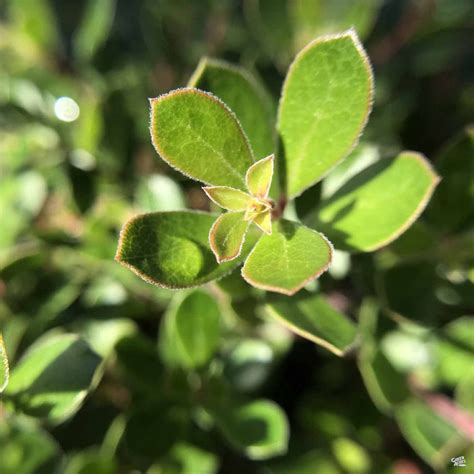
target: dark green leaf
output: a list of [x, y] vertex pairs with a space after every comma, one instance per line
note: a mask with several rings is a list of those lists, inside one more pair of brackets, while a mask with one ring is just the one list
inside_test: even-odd
[[81, 405], [91, 388], [96, 371], [101, 361], [99, 357], [83, 340], [72, 334], [65, 334], [45, 338], [34, 345], [30, 349], [14, 367], [11, 373], [10, 382], [5, 393], [14, 403], [18, 409], [29, 415], [46, 419], [50, 422], [58, 422], [72, 415]]
[[248, 137], [256, 158], [262, 158], [272, 153], [274, 146], [273, 125], [274, 111], [271, 97], [257, 78], [245, 69], [220, 61], [208, 58], [202, 58], [188, 84], [191, 87], [195, 87], [212, 93], [221, 99], [236, 115]]
[[155, 213], [141, 215], [133, 218], [122, 229], [120, 240], [116, 256], [116, 260], [130, 269], [147, 282], [167, 288], [183, 288], [197, 286], [223, 276], [231, 271], [239, 265], [248, 251], [252, 243], [252, 239], [248, 238], [244, 247], [242, 257], [231, 262], [218, 264], [208, 242], [209, 231], [217, 216], [212, 214], [184, 211], [179, 212]]

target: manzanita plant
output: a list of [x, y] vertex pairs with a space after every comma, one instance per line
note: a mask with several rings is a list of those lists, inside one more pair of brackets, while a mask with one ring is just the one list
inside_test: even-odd
[[[191, 78], [189, 86], [150, 100], [151, 112], [151, 136], [155, 149], [164, 161], [185, 175], [206, 185], [202, 188], [211, 201], [227, 211], [219, 215], [194, 211], [160, 212], [140, 215], [131, 219], [122, 230], [116, 259], [149, 282], [165, 288], [189, 288], [220, 278], [242, 264], [242, 278], [258, 288], [291, 296], [328, 269], [332, 260], [333, 246], [350, 251], [373, 251], [392, 241], [411, 225], [426, 205], [439, 179], [422, 154], [404, 152], [393, 158], [380, 160], [351, 177], [330, 194], [326, 193], [301, 223], [287, 218], [288, 204], [322, 179], [354, 149], [366, 124], [373, 102], [373, 77], [369, 59], [353, 29], [344, 33], [316, 38], [298, 54], [289, 69], [284, 83], [274, 126], [273, 106], [265, 89], [249, 72], [222, 62], [204, 59]], [[277, 133], [282, 146], [277, 147]]]

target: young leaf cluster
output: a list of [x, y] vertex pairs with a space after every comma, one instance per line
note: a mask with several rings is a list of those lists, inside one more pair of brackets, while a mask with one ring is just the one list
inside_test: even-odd
[[[205, 184], [203, 190], [212, 202], [226, 211], [209, 224], [211, 216], [191, 212], [147, 214], [132, 219], [122, 231], [116, 259], [150, 282], [164, 287], [183, 288], [199, 285], [222, 275], [244, 261], [242, 277], [255, 287], [291, 296], [330, 267], [334, 246], [320, 231], [330, 238], [337, 248], [353, 251], [373, 251], [392, 241], [410, 226], [425, 207], [439, 179], [421, 154], [409, 152], [371, 164], [313, 206], [303, 223], [283, 218], [288, 203], [320, 181], [354, 149], [367, 122], [373, 99], [373, 77], [369, 60], [354, 30], [317, 38], [300, 51], [289, 68], [282, 90], [275, 123], [269, 116], [272, 109], [268, 95], [259, 81], [248, 72], [222, 62], [205, 59], [201, 61], [187, 88], [179, 89], [151, 100], [151, 137], [156, 150], [163, 160], [185, 175]], [[218, 266], [209, 261], [207, 248], [212, 251]], [[274, 139], [277, 132], [282, 146], [278, 151]], [[267, 156], [254, 156], [264, 150]]]

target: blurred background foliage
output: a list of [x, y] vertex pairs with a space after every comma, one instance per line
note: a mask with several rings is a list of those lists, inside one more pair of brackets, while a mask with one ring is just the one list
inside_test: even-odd
[[[219, 473], [300, 474], [452, 472], [450, 458], [464, 455], [469, 469], [474, 467], [474, 233], [474, 130], [471, 125], [474, 102], [473, 3], [469, 0], [132, 0], [4, 0], [0, 5], [0, 325], [13, 374], [0, 407], [0, 473], [89, 473], [208, 474]], [[274, 98], [278, 97], [285, 71], [295, 52], [319, 34], [344, 30], [352, 25], [359, 31], [373, 63], [376, 81], [375, 106], [363, 141], [349, 160], [355, 167], [408, 148], [427, 154], [443, 179], [423, 217], [396, 242], [372, 255], [337, 252], [332, 270], [306, 291], [323, 294], [332, 309], [346, 314], [359, 328], [356, 344], [342, 358], [286, 330], [264, 312], [265, 294], [244, 284], [238, 272], [197, 292], [174, 292], [151, 287], [113, 261], [119, 229], [127, 218], [140, 212], [186, 208], [206, 209], [207, 201], [199, 185], [174, 172], [155, 156], [148, 133], [148, 98], [186, 84], [202, 56], [216, 57], [247, 67], [260, 76]], [[322, 192], [318, 185], [298, 198], [295, 211], [301, 219]], [[335, 173], [324, 184], [325, 188], [339, 179]]]

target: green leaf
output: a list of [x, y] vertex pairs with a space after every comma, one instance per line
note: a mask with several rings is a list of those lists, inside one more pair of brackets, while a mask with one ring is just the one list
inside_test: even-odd
[[204, 187], [202, 188], [206, 194], [214, 203], [223, 208], [232, 211], [245, 211], [252, 200], [252, 197], [246, 193], [242, 191], [228, 187], [222, 186], [217, 186], [213, 187]]
[[100, 357], [81, 339], [71, 334], [65, 334], [46, 338], [34, 344], [12, 370], [9, 384], [4, 394], [12, 399], [16, 407], [28, 415], [47, 419], [50, 422], [59, 422], [73, 414], [81, 405], [91, 388], [94, 376], [101, 361]]
[[[223, 276], [231, 271], [239, 265], [243, 259], [237, 259], [230, 263], [218, 264], [215, 257], [210, 248], [208, 238], [210, 229], [216, 218], [215, 214], [184, 211], [176, 212], [154, 213], [137, 216], [126, 223], [122, 230], [116, 256], [116, 260], [131, 270], [146, 281], [155, 285], [167, 288], [185, 288], [202, 285], [207, 282]], [[252, 239], [247, 239], [243, 254], [246, 255], [252, 244]]]
[[284, 69], [291, 59], [292, 47], [292, 27], [288, 12], [288, 0], [245, 0], [245, 11], [248, 21], [254, 32], [255, 40], [259, 42], [267, 54], [269, 54], [278, 65], [280, 69]]
[[208, 294], [199, 289], [185, 296], [179, 295], [176, 302], [171, 306], [165, 315], [160, 332], [160, 348], [166, 352], [166, 356], [169, 361], [185, 368], [190, 369], [204, 366], [212, 356], [218, 347], [220, 327], [220, 312], [216, 301]]
[[255, 196], [259, 198], [266, 199], [268, 195], [272, 181], [274, 169], [274, 155], [272, 154], [253, 164], [248, 170], [246, 174], [246, 181], [248, 190]]
[[9, 380], [9, 365], [8, 358], [3, 338], [2, 334], [0, 332], [0, 395], [4, 391], [8, 384]]
[[274, 111], [271, 97], [257, 78], [247, 70], [230, 64], [226, 62], [203, 57], [189, 81], [188, 86], [210, 92], [220, 98], [236, 115], [248, 137], [256, 157], [263, 157], [269, 155], [274, 150], [274, 140], [273, 123]]
[[311, 294], [307, 292], [303, 292], [294, 298], [278, 297], [271, 298], [265, 308], [270, 316], [274, 318], [295, 333], [319, 345], [340, 356], [344, 354], [356, 340], [356, 326], [346, 316], [333, 308], [322, 296]]
[[471, 372], [474, 365], [474, 316], [466, 316], [456, 319], [445, 326], [440, 333], [436, 344], [437, 358], [437, 362], [436, 369], [441, 379], [446, 384], [453, 387], [464, 379], [467, 373]]
[[0, 473], [5, 474], [48, 474], [60, 472], [59, 470], [61, 462], [61, 450], [55, 441], [47, 432], [40, 429], [32, 420], [21, 417], [8, 416], [4, 418], [0, 424]]
[[98, 49], [104, 42], [107, 38], [113, 23], [115, 11], [116, 0], [89, 0], [80, 26], [74, 37], [74, 46], [77, 56], [82, 60], [90, 60]]
[[214, 408], [211, 412], [219, 428], [234, 448], [244, 452], [252, 460], [261, 460], [284, 454], [287, 450], [289, 431], [288, 422], [284, 413], [279, 406], [268, 400], [257, 400], [246, 404]]
[[210, 246], [216, 258], [218, 263], [226, 262], [235, 259], [240, 255], [245, 238], [245, 235], [249, 226], [249, 222], [244, 219], [244, 212], [229, 212], [219, 216], [214, 223], [210, 231], [209, 236]]
[[263, 235], [249, 255], [242, 270], [242, 276], [248, 283], [259, 288], [289, 295], [294, 294], [310, 281], [316, 278], [329, 268], [332, 256], [332, 246], [324, 236], [300, 224], [285, 220], [281, 220], [273, 223], [273, 231], [271, 235]]
[[253, 339], [249, 338], [239, 340], [224, 357], [224, 371], [225, 377], [238, 392], [255, 392], [267, 379], [271, 372], [275, 358], [274, 350], [269, 343], [259, 339]]
[[309, 41], [319, 35], [334, 33], [352, 27], [357, 31], [360, 37], [365, 37], [373, 25], [380, 2], [380, 0], [365, 0], [362, 2], [358, 2], [315, 0], [288, 0], [289, 12], [292, 22], [296, 46], [302, 47]]
[[374, 403], [380, 410], [385, 412], [389, 411], [395, 406], [406, 400], [409, 395], [409, 391], [405, 377], [401, 373], [396, 370], [380, 349], [370, 343], [364, 345], [359, 355], [359, 368], [368, 392]]
[[216, 474], [219, 468], [219, 464], [218, 459], [215, 455], [210, 453], [190, 444], [183, 442], [177, 442], [171, 449], [165, 458], [161, 462], [150, 467], [146, 474]]
[[154, 174], [145, 179], [141, 180], [137, 187], [135, 195], [135, 204], [141, 212], [151, 212], [164, 211], [181, 210], [186, 208], [186, 202], [182, 191], [178, 184], [170, 178], [164, 175]]
[[151, 403], [144, 402], [135, 404], [129, 414], [122, 442], [128, 455], [137, 462], [148, 465], [155, 460], [165, 455], [175, 443], [185, 438], [185, 432], [188, 421], [188, 415], [182, 406], [161, 401], [156, 401], [157, 393], [155, 393], [155, 400]]
[[190, 177], [208, 184], [234, 187], [246, 191], [245, 173], [254, 160], [251, 148], [243, 131], [235, 116], [229, 108], [214, 95], [196, 89], [187, 88], [176, 90], [151, 100], [151, 137], [156, 150], [168, 164]]
[[345, 472], [359, 473], [359, 474], [371, 472], [372, 463], [371, 458], [367, 450], [362, 446], [351, 439], [346, 437], [338, 437], [332, 443], [332, 451], [334, 456], [340, 465], [344, 468]]
[[456, 387], [455, 393], [456, 397], [456, 402], [463, 408], [470, 412], [471, 415], [474, 416], [474, 372], [471, 371], [471, 373], [465, 373], [463, 377], [459, 382]]
[[449, 460], [451, 452], [456, 453], [458, 449], [462, 449], [464, 445], [463, 441], [456, 428], [446, 420], [442, 418], [430, 407], [426, 404], [420, 401], [412, 399], [404, 403], [396, 412], [396, 418], [402, 433], [408, 442], [417, 453], [422, 458], [433, 467], [438, 468], [444, 467]]
[[118, 467], [117, 462], [114, 458], [103, 453], [97, 449], [91, 448], [75, 454], [69, 458], [64, 474], [86, 474], [90, 473], [99, 474], [116, 474], [118, 471]]
[[318, 181], [353, 149], [366, 123], [371, 107], [373, 92], [373, 81], [371, 68], [367, 56], [354, 31], [350, 30], [339, 35], [317, 38], [300, 52], [290, 67], [284, 84], [279, 108], [278, 125], [284, 147], [287, 178], [287, 193], [290, 198], [297, 196]]
[[474, 159], [474, 125], [468, 127], [445, 148], [435, 162], [436, 167], [442, 179], [427, 209], [426, 216], [429, 222], [438, 229], [445, 231], [453, 231], [474, 216]]
[[373, 251], [393, 241], [406, 230], [419, 216], [427, 204], [439, 179], [427, 161], [422, 155], [412, 152], [405, 152], [392, 159], [384, 159], [370, 166], [345, 183], [331, 198], [322, 201], [319, 208], [309, 220], [312, 225], [326, 233], [336, 247], [356, 251]]

